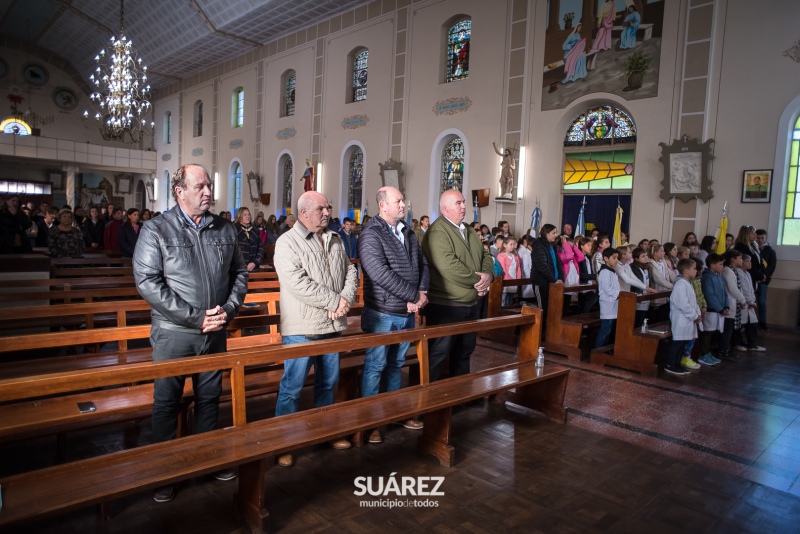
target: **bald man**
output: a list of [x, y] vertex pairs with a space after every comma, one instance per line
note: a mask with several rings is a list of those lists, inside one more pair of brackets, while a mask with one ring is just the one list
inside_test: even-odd
[[[292, 344], [338, 337], [347, 327], [347, 313], [355, 299], [358, 282], [356, 269], [347, 255], [341, 237], [327, 228], [332, 208], [327, 198], [319, 192], [308, 191], [298, 199], [298, 217], [292, 228], [279, 237], [275, 246], [274, 265], [280, 281], [280, 319], [282, 344]], [[316, 408], [333, 404], [339, 377], [339, 353], [331, 353], [323, 355], [285, 360], [276, 406], [276, 416], [298, 412], [299, 398], [307, 375], [312, 365], [315, 369], [314, 403]], [[352, 445], [345, 438], [330, 442], [335, 449], [347, 449]], [[287, 454], [278, 458], [279, 465], [287, 467], [293, 464], [293, 455]]]
[[[364, 226], [358, 241], [358, 252], [365, 275], [364, 288], [364, 307], [360, 326], [364, 332], [373, 333], [415, 328], [415, 313], [426, 306], [429, 277], [428, 267], [415, 234], [404, 222], [405, 206], [403, 194], [395, 187], [382, 187], [376, 195], [379, 213]], [[383, 381], [386, 391], [398, 390], [401, 386], [401, 372], [410, 343], [405, 342], [388, 346], [378, 346], [367, 349], [362, 377], [362, 393], [364, 397], [378, 394]], [[422, 422], [411, 419], [400, 423], [407, 428], [419, 430], [424, 426]], [[371, 443], [380, 443], [382, 439], [379, 429], [374, 429], [367, 440]]]
[[[479, 319], [478, 298], [487, 294], [489, 286], [494, 276], [492, 257], [484, 249], [476, 232], [463, 224], [466, 212], [466, 202], [462, 193], [456, 190], [449, 190], [442, 194], [439, 206], [441, 216], [428, 228], [422, 246], [430, 271], [430, 282], [428, 294], [429, 304], [426, 310], [427, 324], [430, 326]], [[438, 338], [429, 343], [430, 376], [432, 381], [440, 379], [446, 358], [450, 355], [450, 377], [470, 373], [470, 358], [476, 344], [476, 333]]]

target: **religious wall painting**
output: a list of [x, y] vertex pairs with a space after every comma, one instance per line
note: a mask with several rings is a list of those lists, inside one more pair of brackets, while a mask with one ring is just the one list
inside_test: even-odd
[[629, 100], [653, 97], [657, 96], [665, 0], [548, 0], [548, 11], [543, 68], [542, 110], [561, 109], [580, 97], [597, 92], [613, 93]]
[[714, 196], [711, 187], [710, 163], [714, 158], [712, 147], [714, 143], [714, 139], [709, 139], [702, 143], [684, 134], [680, 140], [674, 140], [671, 144], [659, 143], [663, 153], [659, 159], [664, 167], [664, 175], [660, 197], [666, 202], [675, 197], [684, 202], [697, 198], [705, 202]]
[[[77, 175], [78, 180], [78, 205], [82, 207], [84, 212], [88, 214], [90, 207], [96, 207], [99, 209], [106, 208], [109, 203], [120, 207], [124, 205], [124, 197], [114, 197], [115, 187], [109, 180], [102, 175], [88, 172]], [[129, 185], [133, 180], [133, 174], [121, 174], [117, 177], [127, 180]]]

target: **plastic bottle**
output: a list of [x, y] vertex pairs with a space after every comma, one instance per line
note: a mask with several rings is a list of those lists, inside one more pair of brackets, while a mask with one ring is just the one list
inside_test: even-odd
[[539, 368], [543, 368], [544, 366], [544, 360], [543, 347], [539, 347], [535, 366]]

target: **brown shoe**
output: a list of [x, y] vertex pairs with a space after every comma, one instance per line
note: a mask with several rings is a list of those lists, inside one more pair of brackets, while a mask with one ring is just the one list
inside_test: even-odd
[[370, 434], [368, 440], [369, 443], [372, 443], [377, 444], [382, 443], [382, 438], [379, 429], [374, 429]]
[[349, 440], [342, 438], [343, 439], [334, 440], [329, 442], [332, 447], [337, 450], [345, 450], [351, 448], [352, 444]]
[[408, 420], [396, 423], [406, 428], [416, 430], [422, 430], [424, 427], [424, 422], [413, 419], [408, 419]]
[[285, 467], [289, 467], [293, 465], [294, 463], [294, 459], [292, 454], [286, 454], [279, 457], [278, 458], [277, 462], [279, 466]]

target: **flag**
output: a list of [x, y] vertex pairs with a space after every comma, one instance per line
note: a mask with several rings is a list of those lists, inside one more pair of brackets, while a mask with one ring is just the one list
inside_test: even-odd
[[727, 200], [724, 205], [723, 210], [722, 217], [718, 228], [716, 237], [717, 241], [717, 247], [715, 252], [718, 254], [724, 254], [726, 250], [726, 237], [728, 226], [727, 215]]
[[476, 195], [474, 202], [473, 209], [473, 222], [479, 222], [479, 210], [478, 199]]
[[407, 210], [406, 223], [407, 227], [410, 228], [412, 227], [412, 217], [413, 219], [412, 211], [411, 202], [408, 202], [407, 206]]
[[585, 196], [584, 196], [579, 213], [577, 222], [575, 230], [575, 236], [580, 235], [585, 235], [585, 217], [584, 210], [586, 203]]
[[619, 203], [616, 211], [616, 215], [615, 222], [612, 239], [612, 247], [616, 248], [622, 245], [621, 232], [621, 223], [623, 211]]
[[531, 226], [533, 229], [533, 235], [538, 236], [541, 223], [541, 211], [539, 205], [539, 200], [537, 199], [535, 208], [532, 213]]

